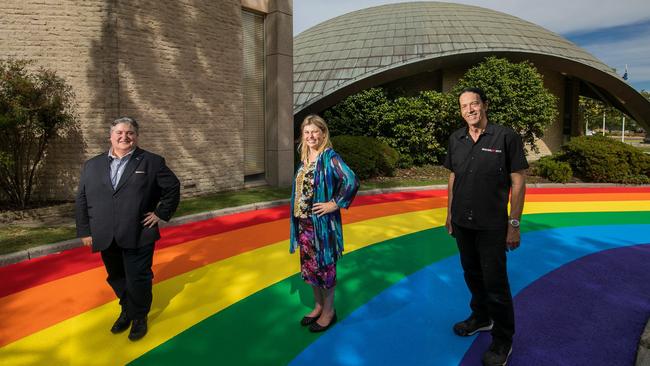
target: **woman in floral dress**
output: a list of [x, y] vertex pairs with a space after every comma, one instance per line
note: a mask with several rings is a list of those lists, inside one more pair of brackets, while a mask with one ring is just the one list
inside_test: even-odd
[[324, 120], [316, 115], [309, 115], [302, 122], [300, 131], [302, 136], [299, 146], [301, 161], [295, 177], [291, 202], [291, 219], [290, 250], [292, 254], [298, 247], [300, 252], [301, 272], [302, 277], [313, 289], [315, 304], [313, 310], [302, 318], [300, 323], [314, 332], [324, 331], [337, 321], [334, 305], [334, 295], [336, 283], [336, 264], [343, 251], [342, 226], [340, 208], [348, 208], [352, 202], [360, 185], [355, 174], [332, 148], [328, 128]]

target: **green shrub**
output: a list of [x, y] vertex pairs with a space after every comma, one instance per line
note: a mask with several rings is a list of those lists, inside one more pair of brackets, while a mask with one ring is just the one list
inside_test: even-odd
[[570, 181], [573, 175], [573, 171], [569, 163], [562, 161], [558, 161], [554, 156], [547, 156], [540, 158], [536, 163], [535, 161], [533, 170], [534, 174], [548, 179], [553, 182], [560, 183], [566, 183]]
[[388, 145], [374, 138], [363, 136], [354, 136], [345, 135], [332, 137], [332, 142], [335, 151], [340, 154], [342, 158], [360, 179], [365, 179], [380, 175], [385, 176], [393, 176], [399, 157], [399, 153]]
[[351, 96], [324, 112], [324, 117], [327, 122], [332, 135], [350, 135], [375, 137], [397, 150], [400, 154], [399, 166], [408, 167], [414, 164], [419, 165], [440, 163], [445, 156], [448, 137], [459, 125], [458, 104], [455, 96], [434, 91], [425, 91], [416, 96], [391, 97], [385, 89], [373, 88]]
[[382, 115], [390, 103], [389, 97], [386, 91], [381, 88], [371, 88], [350, 96], [346, 98], [334, 106], [323, 113], [323, 117], [327, 121], [328, 127], [332, 136], [344, 135], [365, 136], [377, 137], [376, 125], [378, 125]]
[[537, 151], [535, 140], [542, 137], [546, 129], [551, 125], [558, 113], [557, 108], [557, 98], [544, 87], [542, 76], [531, 62], [525, 61], [518, 63], [512, 63], [505, 58], [487, 57], [483, 62], [467, 71], [452, 90], [456, 96], [465, 87], [478, 87], [483, 89], [489, 99], [488, 116], [490, 122], [492, 123], [511, 127], [522, 136], [523, 142], [531, 147], [533, 151]]
[[482, 87], [490, 100], [488, 112], [490, 122], [511, 127], [521, 135], [524, 142], [536, 150], [534, 143], [557, 116], [557, 100], [544, 86], [542, 77], [530, 62], [512, 63], [505, 59], [491, 57], [468, 71], [449, 94], [435, 91], [424, 91], [415, 96], [406, 95], [398, 90], [387, 90], [380, 88], [371, 88], [350, 96], [323, 112], [332, 135], [351, 135], [375, 137], [385, 142], [400, 153], [399, 167], [441, 163], [446, 153], [449, 135], [464, 123], [459, 111], [458, 92], [465, 87]]
[[595, 136], [584, 136], [572, 138], [568, 144], [563, 147], [563, 151], [557, 158], [569, 163], [576, 175], [586, 181], [633, 184], [645, 184], [650, 183], [650, 157], [635, 147], [607, 137], [597, 135]]
[[54, 71], [43, 68], [36, 69], [31, 61], [11, 60], [0, 61], [0, 188], [12, 204], [24, 208], [30, 203], [38, 174], [43, 169], [43, 162], [47, 154], [50, 143], [57, 137], [61, 137], [78, 126], [78, 121], [75, 110], [74, 94], [71, 86]]
[[458, 126], [454, 124], [456, 114], [457, 102], [454, 96], [433, 91], [425, 91], [414, 97], [397, 97], [384, 112], [377, 127], [377, 137], [397, 150], [401, 156], [406, 156], [409, 160], [403, 159], [400, 165], [404, 167], [409, 166], [411, 161], [416, 165], [421, 166], [427, 164], [438, 164], [442, 162], [446, 153], [448, 138], [451, 133]]

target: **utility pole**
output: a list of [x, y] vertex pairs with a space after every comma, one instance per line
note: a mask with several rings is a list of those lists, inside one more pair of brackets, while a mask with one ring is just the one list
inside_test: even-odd
[[605, 111], [603, 111], [603, 122], [602, 131], [602, 135], [605, 136]]

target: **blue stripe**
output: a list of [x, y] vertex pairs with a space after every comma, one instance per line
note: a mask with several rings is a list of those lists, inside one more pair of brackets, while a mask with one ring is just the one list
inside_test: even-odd
[[[433, 264], [413, 274], [383, 292], [351, 314], [308, 347], [292, 361], [291, 365], [330, 364], [335, 365], [458, 365], [475, 337], [463, 338], [453, 335], [451, 327], [454, 322], [466, 317], [469, 312], [469, 294], [464, 282], [458, 256], [454, 256]], [[650, 225], [612, 225], [608, 226], [588, 226], [551, 229], [523, 234], [521, 248], [509, 255], [509, 274], [513, 295], [551, 271], [581, 257], [607, 249], [650, 242]]]

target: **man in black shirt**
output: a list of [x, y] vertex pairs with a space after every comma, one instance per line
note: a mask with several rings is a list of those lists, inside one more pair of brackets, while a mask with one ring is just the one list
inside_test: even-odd
[[[519, 221], [522, 214], [525, 194], [525, 181], [524, 170], [528, 167], [521, 137], [509, 128], [488, 123], [487, 111], [488, 101], [483, 91], [477, 88], [467, 88], [462, 91], [459, 97], [461, 113], [468, 126], [454, 132], [450, 137], [447, 157], [444, 166], [451, 171], [448, 186], [448, 211], [446, 225], [448, 232], [456, 238], [466, 283], [472, 295], [470, 305], [472, 312], [469, 318], [454, 325], [453, 330], [458, 336], [469, 336], [481, 331], [491, 330], [492, 344], [482, 358], [485, 365], [505, 365], [512, 350], [512, 341], [514, 333], [514, 312], [506, 265], [506, 251], [516, 249], [520, 243]], [[508, 215], [509, 192], [511, 209]]]

